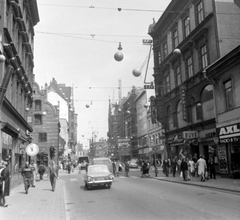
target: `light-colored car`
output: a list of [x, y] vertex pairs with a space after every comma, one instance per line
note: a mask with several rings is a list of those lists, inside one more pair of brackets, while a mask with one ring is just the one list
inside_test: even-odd
[[138, 164], [137, 164], [136, 160], [132, 160], [130, 161], [129, 162], [129, 168], [138, 168]]
[[89, 189], [94, 186], [105, 186], [109, 188], [110, 190], [113, 180], [114, 180], [114, 176], [109, 170], [107, 165], [100, 164], [98, 165], [92, 165], [88, 166], [88, 171], [84, 176], [84, 180], [85, 186], [88, 190]]
[[102, 164], [107, 165], [110, 172], [113, 173], [113, 167], [111, 159], [107, 157], [103, 157], [99, 158], [95, 158], [93, 159], [91, 164], [94, 165]]

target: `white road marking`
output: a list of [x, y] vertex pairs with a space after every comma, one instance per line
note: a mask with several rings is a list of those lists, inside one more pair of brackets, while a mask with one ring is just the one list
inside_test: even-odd
[[73, 178], [75, 179], [70, 179], [70, 181], [77, 181], [77, 179]]

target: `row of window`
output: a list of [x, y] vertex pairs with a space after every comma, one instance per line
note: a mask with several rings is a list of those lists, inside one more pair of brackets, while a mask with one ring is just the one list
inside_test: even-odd
[[[203, 90], [201, 94], [201, 98], [199, 103], [196, 103], [196, 99], [195, 101], [192, 97], [190, 101], [191, 102], [191, 106], [189, 110], [188, 109], [184, 109], [182, 102], [182, 100], [179, 100], [177, 104], [175, 114], [173, 114], [173, 110], [171, 106], [168, 106], [167, 111], [166, 122], [167, 120], [167, 130], [171, 130], [175, 128], [176, 127], [180, 128], [181, 127], [187, 126], [188, 122], [196, 123], [201, 120], [205, 121], [216, 117], [213, 90], [213, 86], [211, 85], [207, 85]], [[234, 109], [232, 80], [230, 79], [228, 80], [223, 82], [224, 93], [225, 109], [228, 110]], [[187, 114], [188, 119], [184, 121], [184, 114]]]

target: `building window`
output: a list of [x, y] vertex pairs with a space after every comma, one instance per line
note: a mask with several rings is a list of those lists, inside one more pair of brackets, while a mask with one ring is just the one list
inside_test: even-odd
[[201, 47], [200, 48], [200, 53], [201, 59], [202, 69], [206, 68], [208, 65], [208, 59], [207, 48], [206, 44]]
[[34, 118], [35, 125], [39, 125], [42, 124], [42, 115], [35, 115]]
[[232, 82], [233, 81], [229, 80], [225, 82], [224, 83], [225, 96], [226, 102], [226, 109], [229, 110], [233, 108], [233, 95], [232, 86]]
[[38, 140], [38, 142], [47, 142], [47, 133], [39, 133]]
[[185, 39], [190, 33], [190, 21], [189, 17], [186, 17], [184, 20], [184, 33]]
[[203, 120], [206, 120], [211, 119], [215, 117], [214, 107], [213, 90], [213, 86], [211, 85], [209, 85], [205, 87], [201, 94], [201, 100], [202, 110]]
[[36, 100], [35, 103], [35, 111], [41, 111], [41, 100]]
[[196, 6], [197, 12], [197, 21], [199, 25], [203, 20], [204, 18], [203, 8], [203, 4], [201, 0]]
[[166, 92], [166, 93], [170, 92], [171, 88], [170, 87], [170, 78], [168, 74], [165, 78]]
[[187, 68], [188, 78], [192, 77], [193, 75], [193, 69], [192, 56], [191, 56], [187, 58], [186, 62]]
[[175, 85], [177, 86], [181, 85], [181, 77], [180, 66], [177, 66], [175, 69]]
[[179, 43], [178, 38], [178, 33], [177, 29], [173, 31], [173, 47], [176, 48], [177, 47]]
[[164, 42], [163, 45], [164, 59], [166, 58], [168, 54], [167, 51], [167, 42]]

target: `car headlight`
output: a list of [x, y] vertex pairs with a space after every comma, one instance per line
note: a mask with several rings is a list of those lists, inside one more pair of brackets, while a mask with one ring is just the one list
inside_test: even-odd
[[93, 181], [93, 178], [89, 176], [88, 175], [87, 181], [89, 182]]
[[109, 175], [107, 178], [106, 176], [106, 180], [113, 180], [114, 179], [114, 175], [110, 174], [112, 175]]

